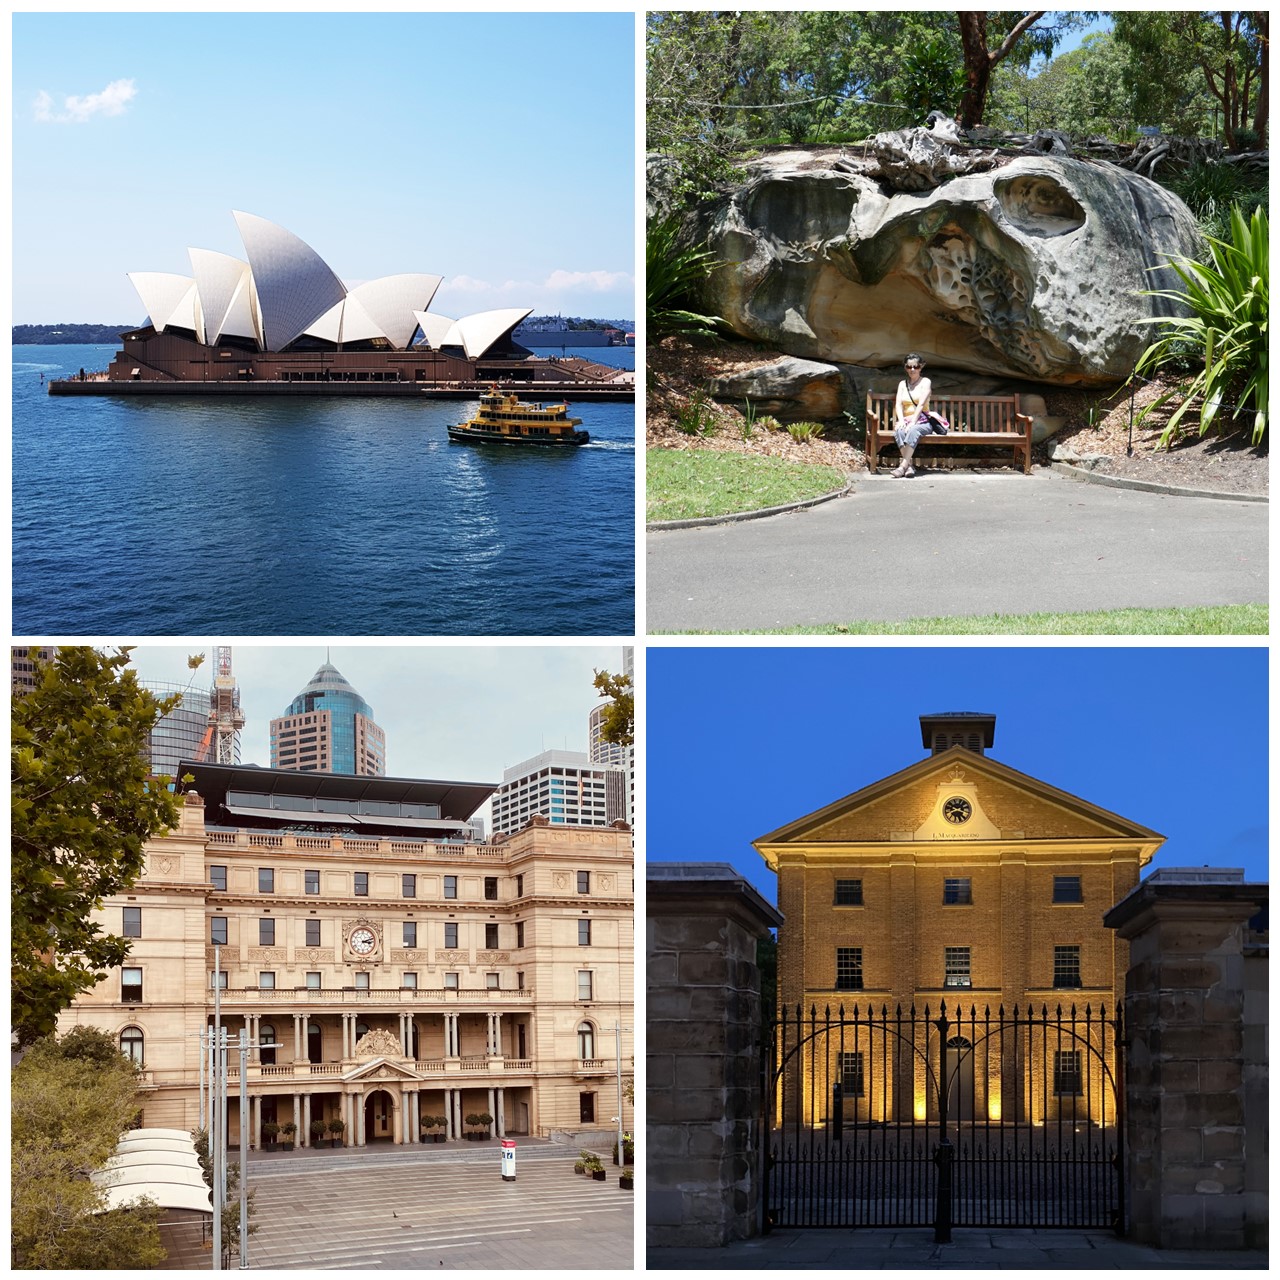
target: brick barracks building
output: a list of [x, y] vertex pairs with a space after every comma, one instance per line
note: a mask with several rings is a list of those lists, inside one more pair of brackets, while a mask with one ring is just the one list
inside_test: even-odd
[[[952, 712], [920, 717], [925, 758], [760, 838], [754, 846], [778, 876], [778, 905], [785, 919], [778, 938], [778, 1002], [788, 1013], [861, 1008], [939, 1011], [1006, 1010], [1105, 1009], [1109, 1018], [1123, 999], [1128, 946], [1101, 923], [1105, 912], [1129, 892], [1164, 839], [1159, 834], [991, 759], [995, 716]], [[985, 1039], [976, 1081], [964, 1079], [956, 1105], [994, 1122], [1002, 1118], [1001, 1081], [1033, 1123], [1052, 1117], [1068, 1091], [1077, 1115], [1092, 1105], [1091, 1052], [1080, 1058], [1069, 1036], [1021, 1058], [993, 1035]], [[843, 1076], [845, 1100], [875, 1120], [912, 1119], [895, 1113], [910, 1104], [918, 1121], [930, 1112], [920, 1068], [890, 1061], [897, 1049], [861, 1053], [847, 1031], [839, 1049], [832, 1038], [832, 1077]], [[873, 1078], [878, 1071], [914, 1075], [914, 1088], [879, 1089]], [[1011, 1069], [1024, 1073], [1028, 1087], [1015, 1092], [1008, 1083]], [[967, 1039], [962, 1039], [969, 1068], [975, 1055]], [[962, 1024], [956, 1031], [979, 1040]]]

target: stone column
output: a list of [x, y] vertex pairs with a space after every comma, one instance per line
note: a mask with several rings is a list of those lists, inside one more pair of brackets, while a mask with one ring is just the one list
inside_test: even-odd
[[250, 1043], [249, 1063], [260, 1064], [260, 1052], [257, 1042], [260, 1038], [258, 1030], [261, 1020], [261, 1015], [249, 1015], [248, 1024]]
[[495, 1091], [492, 1087], [488, 1089], [488, 1100], [487, 1111], [494, 1118], [491, 1122], [489, 1128], [491, 1138], [496, 1131], [495, 1127], [497, 1123], [497, 1111], [495, 1099]]
[[411, 1120], [411, 1138], [416, 1142], [421, 1132], [421, 1089], [414, 1089], [412, 1096], [413, 1100]]
[[354, 1118], [357, 1135], [357, 1147], [364, 1147], [366, 1143], [364, 1098], [362, 1093], [353, 1094], [353, 1103], [355, 1110]]
[[300, 1050], [298, 1056], [298, 1061], [309, 1061], [309, 1031], [310, 1015], [303, 1013], [300, 1018]]
[[503, 1139], [506, 1135], [505, 1124], [505, 1114], [504, 1091], [501, 1087], [495, 1090], [496, 1098], [496, 1103], [494, 1111], [498, 1137]]
[[301, 1016], [297, 1014], [293, 1014], [294, 1050], [293, 1061], [298, 1062], [301, 1057], [300, 1043], [301, 1045], [300, 1032]]
[[310, 1129], [311, 1119], [311, 1095], [308, 1093], [303, 1095], [303, 1100], [301, 1128], [299, 1134], [302, 1146], [311, 1146], [311, 1133]]
[[500, 1057], [504, 1056], [502, 1045], [502, 1013], [498, 1012], [493, 1015], [494, 1024], [493, 1039], [493, 1054]]
[[653, 1245], [719, 1246], [758, 1234], [761, 1218], [760, 1159], [767, 1136], [761, 1132], [760, 998], [755, 945], [783, 918], [728, 864], [667, 864], [650, 864], [647, 882], [647, 1025], [648, 1079], [647, 1236]]
[[1159, 1248], [1218, 1249], [1267, 1247], [1266, 1094], [1255, 1087], [1259, 1074], [1266, 1072], [1265, 966], [1260, 989], [1251, 999], [1255, 967], [1249, 960], [1257, 944], [1249, 922], [1267, 902], [1268, 885], [1243, 883], [1243, 872], [1168, 868], [1151, 875], [1107, 913], [1103, 922], [1131, 944], [1125, 1003], [1128, 1041], [1125, 1130], [1130, 1237]]
[[293, 1122], [297, 1128], [297, 1135], [299, 1142], [304, 1146], [306, 1142], [306, 1132], [302, 1124], [302, 1119], [300, 1107], [300, 1098], [298, 1093], [295, 1089], [292, 1094], [293, 1116]]

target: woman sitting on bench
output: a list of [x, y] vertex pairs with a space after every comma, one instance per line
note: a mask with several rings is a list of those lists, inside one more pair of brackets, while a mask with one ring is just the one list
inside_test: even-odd
[[922, 375], [924, 363], [920, 355], [913, 352], [907, 355], [904, 362], [905, 378], [899, 383], [894, 405], [895, 439], [901, 453], [900, 465], [891, 473], [896, 478], [915, 476], [912, 459], [920, 438], [933, 430], [926, 411], [931, 390], [930, 380]]

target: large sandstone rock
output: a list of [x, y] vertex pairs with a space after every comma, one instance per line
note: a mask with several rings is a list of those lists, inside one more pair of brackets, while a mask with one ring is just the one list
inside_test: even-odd
[[1184, 205], [1157, 184], [1108, 163], [1031, 153], [984, 171], [992, 153], [952, 163], [936, 138], [907, 136], [898, 145], [878, 143], [870, 160], [833, 148], [782, 151], [752, 162], [746, 183], [705, 212], [708, 245], [724, 266], [713, 273], [709, 307], [741, 335], [807, 359], [893, 368], [912, 349], [934, 366], [1058, 384], [1108, 385], [1126, 378], [1151, 334], [1143, 319], [1168, 312], [1169, 303], [1140, 296], [1141, 290], [1174, 287], [1177, 278], [1163, 265], [1168, 255], [1192, 255], [1198, 246], [1195, 225]]
[[730, 401], [750, 399], [759, 413], [772, 415], [782, 420], [827, 420], [839, 417], [847, 405], [846, 383], [842, 372], [832, 365], [789, 357], [780, 361], [733, 373], [712, 380], [710, 390], [717, 399]]

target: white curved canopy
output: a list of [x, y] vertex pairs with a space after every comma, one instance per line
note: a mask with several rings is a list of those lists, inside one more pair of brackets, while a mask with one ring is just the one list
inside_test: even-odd
[[101, 1188], [109, 1210], [123, 1208], [144, 1197], [154, 1200], [161, 1208], [184, 1209], [212, 1214], [212, 1205], [210, 1193], [207, 1187], [198, 1188], [184, 1184], [158, 1182]]
[[151, 323], [157, 332], [163, 332], [165, 326], [194, 283], [193, 278], [172, 273], [154, 272], [132, 272], [127, 275], [142, 300]]
[[415, 310], [413, 314], [417, 324], [421, 328], [427, 346], [437, 350], [444, 345], [445, 338], [448, 336], [456, 322], [452, 319], [438, 314]]
[[444, 340], [444, 345], [461, 345], [468, 358], [474, 359], [484, 355], [492, 346], [513, 329], [525, 318], [532, 313], [532, 309], [506, 308], [472, 314], [457, 321]]
[[264, 344], [267, 350], [280, 351], [346, 296], [346, 289], [329, 267], [308, 245], [282, 227], [258, 216], [238, 211], [233, 211], [248, 257], [257, 291]]
[[125, 1150], [119, 1149], [108, 1161], [104, 1170], [109, 1173], [122, 1169], [150, 1164], [188, 1169], [200, 1170], [199, 1161], [193, 1150], [181, 1151], [150, 1147]]
[[438, 275], [409, 273], [384, 277], [366, 282], [350, 290], [348, 297], [357, 301], [371, 320], [397, 349], [407, 349], [417, 325], [415, 314], [417, 310], [426, 311], [442, 280]]
[[[245, 332], [226, 328], [229, 314], [239, 298], [248, 298], [247, 283], [251, 272], [248, 263], [228, 255], [214, 251], [190, 248], [188, 252], [192, 265], [203, 323], [203, 341], [215, 346], [224, 332], [233, 332], [240, 336], [258, 338], [256, 328], [252, 327], [252, 316], [249, 321], [251, 327]], [[237, 323], [244, 328], [244, 317], [237, 317]], [[248, 310], [242, 303], [241, 309]]]

